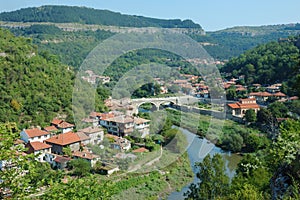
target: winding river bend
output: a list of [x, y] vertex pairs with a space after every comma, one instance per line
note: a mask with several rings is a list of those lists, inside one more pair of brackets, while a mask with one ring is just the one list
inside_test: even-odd
[[[235, 154], [231, 154], [230, 152], [226, 152], [224, 151], [220, 148], [209, 142], [208, 140], [199, 138], [198, 136], [191, 132], [185, 129], [177, 127], [180, 130], [185, 134], [190, 145], [189, 146], [187, 150], [190, 161], [191, 167], [194, 173], [194, 178], [193, 182], [195, 183], [198, 182], [198, 178], [196, 176], [197, 169], [195, 167], [195, 163], [197, 162], [201, 162], [206, 155], [208, 154], [213, 155], [217, 153], [218, 153], [224, 156], [226, 167], [226, 174], [231, 178], [234, 176], [236, 167], [238, 162], [241, 160], [241, 157]], [[170, 194], [168, 198], [168, 200], [183, 200], [184, 198], [183, 194], [187, 191], [190, 184], [188, 184], [179, 191], [175, 191]]]

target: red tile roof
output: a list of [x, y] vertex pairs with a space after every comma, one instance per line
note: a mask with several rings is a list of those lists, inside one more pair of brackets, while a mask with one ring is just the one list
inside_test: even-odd
[[38, 151], [39, 150], [51, 148], [52, 146], [45, 143], [39, 142], [30, 142], [29, 144], [33, 149], [34, 151]]
[[44, 130], [49, 132], [53, 131], [57, 131], [58, 129], [54, 126], [47, 126], [49, 127], [45, 127]]
[[268, 92], [253, 92], [248, 95], [252, 96], [267, 97], [273, 96], [272, 95], [272, 94]]
[[54, 160], [55, 162], [60, 163], [65, 163], [71, 160], [71, 158], [67, 157], [65, 157], [57, 155]]
[[59, 124], [62, 122], [63, 122], [63, 120], [55, 118], [54, 118], [51, 123], [57, 126]]
[[49, 133], [47, 131], [41, 130], [37, 128], [32, 128], [34, 129], [28, 129], [24, 130], [25, 132], [30, 138], [37, 137], [45, 135], [48, 135]]
[[138, 153], [149, 152], [149, 150], [143, 147], [136, 149], [132, 151], [134, 153]]
[[276, 92], [278, 93], [273, 94], [273, 96], [278, 97], [286, 97], [286, 95], [285, 94], [281, 92]]
[[81, 158], [89, 160], [92, 160], [96, 158], [98, 158], [100, 157], [92, 153], [87, 152], [75, 151], [72, 155], [75, 157]]
[[68, 132], [66, 133], [60, 134], [52, 137], [46, 140], [47, 143], [50, 143], [59, 145], [63, 146], [71, 144], [78, 142], [80, 142], [81, 141], [78, 135], [72, 132]]
[[62, 122], [59, 124], [58, 123], [58, 128], [62, 128], [63, 129], [67, 128], [71, 128], [75, 126], [75, 125], [64, 121]]

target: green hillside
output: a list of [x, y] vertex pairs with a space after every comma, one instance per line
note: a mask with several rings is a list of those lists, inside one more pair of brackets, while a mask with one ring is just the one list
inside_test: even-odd
[[174, 28], [197, 28], [201, 29], [200, 25], [195, 23], [190, 20], [186, 20], [174, 19], [170, 20], [149, 18], [150, 17], [135, 16], [127, 15], [107, 10], [99, 10], [91, 8], [71, 6], [41, 6], [43, 7], [26, 8], [15, 11], [9, 12], [5, 12], [0, 14], [0, 21], [25, 22], [44, 22], [67, 23], [97, 24], [104, 25], [114, 26], [129, 27], [151, 27]]
[[300, 24], [287, 24], [285, 25], [279, 25], [259, 26], [255, 27], [247, 26], [235, 27], [213, 32], [207, 32], [206, 35], [192, 34], [190, 36], [199, 42], [201, 42], [210, 55], [216, 59], [225, 60], [238, 56], [246, 51], [255, 47], [258, 45], [267, 43], [273, 41], [277, 41], [281, 38], [286, 38], [290, 36], [295, 36], [300, 34]]
[[[289, 85], [290, 91], [285, 91], [291, 94], [297, 93], [297, 90], [293, 90], [293, 87], [297, 85], [299, 77], [300, 51], [299, 52], [300, 42], [300, 35], [295, 37], [291, 37], [287, 39], [282, 39], [277, 42], [271, 42], [266, 44], [260, 45], [252, 49], [247, 51], [243, 54], [238, 57], [231, 59], [221, 70], [226, 73], [228, 73], [232, 76], [238, 77], [240, 75], [245, 75], [245, 80], [247, 84], [256, 83], [264, 84], [268, 85], [269, 84], [285, 82]], [[296, 87], [299, 91], [299, 86], [298, 86]]]

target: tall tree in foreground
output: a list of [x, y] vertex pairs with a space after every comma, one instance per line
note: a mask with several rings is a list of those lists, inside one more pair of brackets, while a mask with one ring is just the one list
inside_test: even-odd
[[226, 196], [228, 191], [229, 185], [229, 179], [225, 172], [225, 165], [221, 155], [217, 154], [212, 157], [208, 154], [201, 163], [197, 163], [196, 166], [200, 168], [196, 175], [201, 180], [196, 184], [192, 183], [189, 187], [189, 191], [185, 195], [187, 200], [193, 199], [202, 200], [211, 199], [215, 199], [221, 197]]

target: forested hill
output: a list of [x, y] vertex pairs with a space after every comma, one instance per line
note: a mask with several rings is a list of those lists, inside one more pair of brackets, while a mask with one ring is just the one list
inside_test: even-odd
[[59, 114], [71, 114], [71, 103], [73, 83], [74, 76], [74, 72], [66, 66], [59, 63], [58, 59], [54, 56], [47, 53], [39, 53], [36, 47], [31, 42], [30, 38], [16, 37], [7, 30], [0, 29], [0, 110], [1, 122], [5, 122], [9, 121], [24, 125], [23, 127], [30, 125], [42, 125], [50, 122], [51, 118]]
[[283, 82], [287, 83], [291, 88], [296, 85], [300, 83], [300, 55], [299, 51], [300, 47], [300, 36], [290, 37], [291, 38], [282, 39], [276, 42], [271, 42], [266, 44], [260, 45], [252, 49], [247, 51], [243, 54], [238, 57], [231, 59], [221, 70], [226, 73], [230, 73], [232, 77], [233, 76], [237, 77], [240, 75], [245, 75], [245, 80], [247, 84], [255, 83], [266, 84], [280, 83]]
[[45, 6], [21, 9], [16, 11], [0, 13], [0, 21], [23, 22], [42, 22], [65, 23], [72, 23], [93, 24], [106, 25], [110, 26], [133, 27], [151, 27], [174, 28], [197, 28], [201, 29], [201, 25], [197, 24], [190, 20], [171, 19], [171, 20], [162, 19], [158, 19], [146, 17], [139, 16], [127, 15], [107, 10], [99, 10], [91, 8], [70, 6], [49, 6]]

